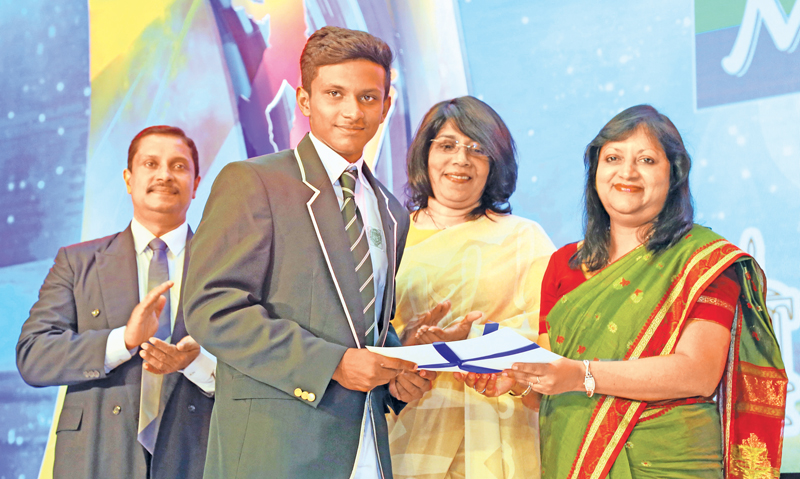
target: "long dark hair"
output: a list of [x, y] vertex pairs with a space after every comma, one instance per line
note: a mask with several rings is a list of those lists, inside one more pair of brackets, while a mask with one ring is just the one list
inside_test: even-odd
[[500, 214], [507, 214], [512, 211], [508, 200], [515, 190], [518, 170], [515, 143], [506, 125], [500, 117], [490, 106], [478, 99], [471, 96], [465, 96], [437, 103], [425, 115], [409, 148], [407, 156], [408, 183], [405, 189], [409, 199], [406, 203], [407, 208], [413, 212], [427, 207], [429, 197], [433, 196], [428, 170], [428, 159], [431, 142], [448, 120], [452, 120], [454, 125], [465, 135], [480, 144], [490, 159], [490, 171], [478, 206], [470, 212], [469, 218], [474, 219], [487, 214], [487, 210]]
[[691, 160], [678, 130], [668, 118], [649, 105], [637, 105], [624, 110], [609, 121], [587, 147], [584, 156], [586, 171], [584, 226], [584, 242], [570, 260], [570, 266], [576, 270], [582, 263], [590, 272], [604, 268], [609, 261], [610, 219], [599, 198], [596, 187], [596, 176], [600, 151], [605, 144], [612, 141], [623, 141], [632, 135], [637, 128], [645, 128], [649, 134], [658, 140], [670, 163], [670, 187], [664, 206], [648, 228], [646, 246], [647, 250], [657, 254], [674, 245], [693, 227], [693, 204], [688, 182]]

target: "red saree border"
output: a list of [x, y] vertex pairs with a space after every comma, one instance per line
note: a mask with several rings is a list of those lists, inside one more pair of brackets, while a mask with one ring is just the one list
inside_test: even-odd
[[[601, 467], [602, 475], [596, 477], [604, 477], [615, 461], [608, 459], [615, 458], [620, 452], [626, 439], [632, 431], [639, 417], [646, 407], [646, 403], [621, 399], [611, 396], [603, 396], [597, 404], [590, 420], [589, 426], [579, 448], [579, 453], [568, 476], [570, 478], [582, 478], [595, 477], [592, 473]], [[598, 442], [607, 445], [613, 445], [612, 449], [605, 454], [594, 450]], [[598, 437], [608, 438], [604, 440], [597, 440]]]
[[[703, 247], [698, 249], [693, 252], [684, 265], [681, 271], [675, 278], [647, 321], [632, 345], [631, 346], [625, 356], [624, 360], [635, 359], [640, 356], [633, 357], [634, 352], [638, 349], [646, 333], [651, 327], [653, 322], [658, 319], [658, 314], [662, 309], [671, 296], [676, 287], [681, 283], [686, 281], [685, 275], [687, 274], [687, 270], [697, 256], [707, 248]], [[721, 238], [710, 243], [708, 246], [720, 241], [726, 241]]]
[[742, 361], [739, 364], [738, 386], [742, 394], [736, 408], [737, 411], [751, 412], [769, 417], [783, 418], [786, 404], [785, 400], [787, 392], [786, 374], [772, 368], [764, 368]]
[[748, 479], [752, 478], [779, 479], [783, 436], [774, 432], [782, 430], [785, 405], [785, 389], [788, 382], [784, 371], [771, 368], [759, 368], [771, 371], [766, 376], [784, 376], [782, 377], [770, 377], [769, 381], [775, 382], [784, 392], [782, 399], [784, 406], [779, 408], [770, 407], [763, 409], [757, 404], [752, 407], [741, 407], [741, 403], [746, 400], [742, 398], [740, 374], [736, 374], [737, 370], [741, 371], [740, 365], [753, 366], [737, 360], [737, 367], [733, 368], [733, 377], [726, 378], [726, 410], [722, 412], [725, 429], [724, 442], [724, 457], [725, 477], [729, 479]]
[[[656, 309], [647, 322], [626, 356], [627, 360], [669, 354], [673, 352], [688, 315], [697, 300], [705, 289], [728, 267], [746, 253], [724, 239], [719, 239], [699, 248], [692, 254]], [[664, 304], [673, 296], [675, 296], [671, 304]], [[669, 328], [662, 327], [663, 325], [673, 325]], [[692, 284], [691, 288], [686, 288], [686, 284]]]
[[[780, 356], [764, 357], [766, 363], [772, 362], [773, 366], [761, 366], [740, 360], [741, 339], [746, 321], [749, 330], [753, 325], [766, 327], [774, 339], [774, 333], [768, 315], [766, 324], [759, 325], [757, 320], [748, 320], [749, 317], [758, 318], [760, 313], [766, 314], [766, 279], [760, 269], [752, 262], [741, 266], [749, 287], [742, 290], [743, 297], [736, 317], [730, 357], [719, 391], [721, 397], [723, 432], [725, 478], [744, 479], [754, 478], [779, 479], [783, 437], [782, 432], [788, 381]], [[756, 338], [758, 342], [769, 337]]]
[[[691, 307], [710, 283], [729, 266], [746, 253], [723, 238], [718, 238], [698, 247], [689, 257], [646, 322], [625, 356], [625, 360], [670, 354], [674, 349]], [[647, 404], [605, 395], [594, 410], [568, 477], [572, 479], [600, 479], [606, 477]]]
[[723, 443], [723, 466], [725, 471], [730, 471], [730, 462], [732, 445], [730, 440], [731, 436], [734, 401], [736, 388], [735, 379], [735, 372], [738, 367], [740, 350], [740, 342], [736, 339], [740, 338], [743, 322], [743, 314], [740, 308], [735, 316], [735, 320], [732, 330], [732, 336], [729, 356], [719, 390], [720, 392], [720, 407], [722, 419]]

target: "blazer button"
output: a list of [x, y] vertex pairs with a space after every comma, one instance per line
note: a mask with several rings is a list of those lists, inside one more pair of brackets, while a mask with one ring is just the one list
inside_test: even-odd
[[115, 415], [119, 415], [121, 411], [121, 407], [118, 405], [116, 405], [112, 410], [112, 414]]
[[196, 409], [197, 408], [193, 405], [189, 405], [188, 408], [187, 408], [190, 413], [194, 413]]
[[299, 388], [296, 388], [294, 391], [294, 395], [297, 397], [301, 397], [303, 390]]
[[309, 393], [307, 391], [303, 391], [301, 395], [301, 397], [303, 400], [307, 400], [309, 396]]
[[314, 402], [316, 398], [315, 394], [313, 393], [309, 393], [308, 396], [307, 400], [310, 402]]
[[97, 317], [100, 313], [100, 310], [98, 309], [96, 309], [92, 311], [91, 314], [93, 317]]

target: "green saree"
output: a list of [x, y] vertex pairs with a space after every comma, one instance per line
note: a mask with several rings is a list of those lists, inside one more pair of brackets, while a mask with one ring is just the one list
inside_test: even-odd
[[762, 271], [751, 257], [715, 233], [696, 225], [678, 244], [656, 256], [640, 246], [562, 297], [548, 314], [550, 340], [554, 353], [576, 360], [627, 360], [673, 353], [692, 308], [707, 286], [730, 265], [734, 265], [742, 289], [731, 332], [731, 345], [725, 371], [714, 401], [707, 398], [691, 398], [652, 404], [599, 394], [591, 398], [579, 392], [543, 397], [540, 412], [542, 478], [637, 478], [692, 477], [767, 478], [779, 477], [782, 421], [784, 414], [787, 380], [765, 302], [766, 286]]

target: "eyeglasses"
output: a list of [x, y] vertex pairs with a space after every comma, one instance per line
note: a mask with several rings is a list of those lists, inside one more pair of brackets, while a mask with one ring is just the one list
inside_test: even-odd
[[469, 143], [462, 143], [457, 140], [449, 138], [436, 138], [431, 140], [433, 150], [440, 154], [449, 155], [454, 155], [458, 152], [459, 148], [464, 148], [467, 154], [473, 158], [483, 160], [488, 159], [488, 156], [479, 143], [475, 142]]

